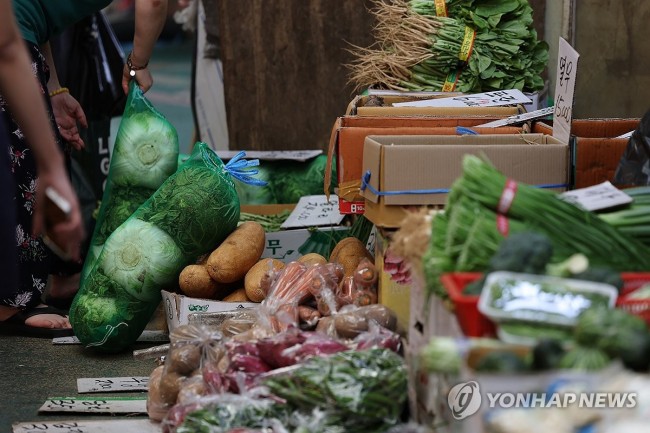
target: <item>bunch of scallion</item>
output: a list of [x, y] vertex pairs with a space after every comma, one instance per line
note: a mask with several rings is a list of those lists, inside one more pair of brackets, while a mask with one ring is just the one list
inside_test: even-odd
[[[348, 66], [351, 71], [350, 80], [358, 87], [374, 86], [402, 90], [441, 91], [446, 83], [455, 82], [454, 91], [467, 92], [498, 90], [513, 88], [528, 91], [540, 90], [544, 84], [541, 75], [548, 61], [548, 44], [537, 40], [537, 34], [533, 27], [532, 10], [527, 0], [447, 0], [447, 16], [439, 16], [434, 0], [398, 0], [384, 1], [378, 0], [372, 11], [377, 21], [374, 31], [377, 42], [376, 47], [366, 48], [356, 47], [352, 50], [355, 60]], [[459, 58], [461, 46], [474, 38], [469, 58]]]
[[633, 198], [633, 202], [625, 208], [599, 213], [600, 217], [609, 224], [615, 227], [621, 232], [633, 237], [646, 245], [650, 245], [650, 186], [641, 186], [622, 190]]
[[[428, 291], [444, 298], [446, 294], [438, 279], [444, 272], [484, 271], [505, 236], [524, 231], [535, 231], [545, 234], [553, 243], [553, 263], [558, 263], [577, 253], [582, 253], [588, 258], [590, 265], [607, 267], [620, 271], [640, 271], [650, 269], [650, 247], [624, 231], [604, 220], [602, 216], [582, 209], [561, 199], [556, 192], [519, 183], [509, 208], [499, 213], [499, 206], [507, 181], [506, 177], [489, 163], [474, 155], [466, 155], [463, 160], [463, 174], [453, 183], [444, 212], [433, 217], [431, 241], [428, 250], [423, 258], [423, 267]], [[650, 204], [650, 189], [647, 199]]]

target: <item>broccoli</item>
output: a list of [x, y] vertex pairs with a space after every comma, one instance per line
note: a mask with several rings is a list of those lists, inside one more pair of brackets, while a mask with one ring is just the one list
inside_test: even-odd
[[590, 267], [582, 272], [572, 275], [571, 278], [576, 279], [604, 283], [609, 284], [617, 288], [619, 292], [622, 290], [624, 283], [619, 272], [607, 267]]
[[514, 234], [506, 238], [501, 242], [497, 251], [489, 261], [487, 270], [482, 278], [468, 285], [464, 291], [467, 294], [480, 294], [485, 281], [486, 275], [495, 271], [505, 271], [534, 274], [545, 274], [547, 265], [553, 254], [553, 246], [550, 239], [545, 235], [537, 232], [527, 231]]

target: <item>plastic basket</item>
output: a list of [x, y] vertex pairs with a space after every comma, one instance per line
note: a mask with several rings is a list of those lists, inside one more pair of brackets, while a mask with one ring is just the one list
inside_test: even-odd
[[475, 281], [481, 277], [483, 273], [446, 273], [441, 276], [441, 282], [445, 288], [454, 306], [454, 311], [460, 327], [465, 336], [472, 337], [492, 337], [496, 336], [496, 329], [495, 324], [481, 313], [478, 308], [479, 295], [466, 295], [462, 292], [468, 284]]
[[[468, 284], [480, 278], [483, 274], [479, 272], [459, 272], [457, 273], [446, 273], [441, 276], [441, 281], [447, 292], [454, 306], [454, 311], [461, 329], [466, 336], [473, 337], [491, 337], [496, 336], [496, 325], [481, 313], [478, 308], [479, 295], [466, 295], [462, 292]], [[650, 273], [636, 272], [625, 272], [620, 274], [624, 284], [617, 302], [616, 306], [642, 318], [650, 325], [650, 300], [643, 300], [627, 299], [628, 295], [643, 286], [650, 283]]]

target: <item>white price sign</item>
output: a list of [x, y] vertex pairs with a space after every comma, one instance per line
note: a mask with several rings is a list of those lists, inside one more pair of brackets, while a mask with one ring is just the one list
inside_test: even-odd
[[556, 76], [555, 97], [553, 121], [553, 136], [562, 142], [568, 144], [570, 139], [574, 93], [575, 88], [579, 55], [564, 38], [560, 38], [559, 44], [558, 61]]
[[330, 195], [329, 201], [325, 195], [313, 195], [311, 196], [305, 196], [301, 197], [298, 203], [290, 215], [281, 226], [283, 229], [328, 226], [335, 226], [340, 224], [345, 216], [340, 213], [338, 209], [338, 196]]
[[564, 200], [579, 206], [588, 211], [595, 211], [614, 207], [632, 203], [633, 198], [614, 186], [608, 181], [600, 184], [584, 188], [568, 191], [559, 195]]
[[393, 106], [398, 107], [492, 107], [531, 103], [532, 101], [520, 91], [515, 89], [504, 90], [452, 97], [394, 103]]
[[[161, 331], [145, 330], [136, 341], [140, 343], [145, 342], [169, 342], [169, 334], [165, 332]], [[75, 336], [69, 336], [67, 337], [61, 337], [53, 338], [52, 343], [56, 345], [73, 344], [81, 344], [80, 340]]]
[[51, 397], [39, 408], [39, 412], [65, 412], [88, 413], [128, 414], [147, 413], [146, 406], [146, 397], [102, 398], [70, 397]]
[[144, 377], [124, 377], [102, 378], [77, 378], [77, 384], [78, 392], [81, 393], [117, 392], [122, 391], [148, 391], [148, 377], [142, 376]]
[[128, 420], [95, 420], [91, 421], [85, 420], [52, 421], [42, 422], [27, 422], [14, 424], [12, 429], [13, 433], [122, 433], [127, 432], [150, 433], [160, 433], [161, 427], [159, 423], [152, 422], [148, 419], [132, 419]]

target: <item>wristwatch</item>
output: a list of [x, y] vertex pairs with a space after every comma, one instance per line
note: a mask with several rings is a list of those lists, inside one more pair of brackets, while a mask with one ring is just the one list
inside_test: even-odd
[[130, 52], [126, 60], [127, 66], [129, 69], [129, 74], [131, 77], [135, 77], [136, 73], [136, 71], [141, 70], [147, 68], [148, 64], [148, 62], [141, 66], [137, 66], [133, 65], [131, 57], [132, 56], [132, 52]]

